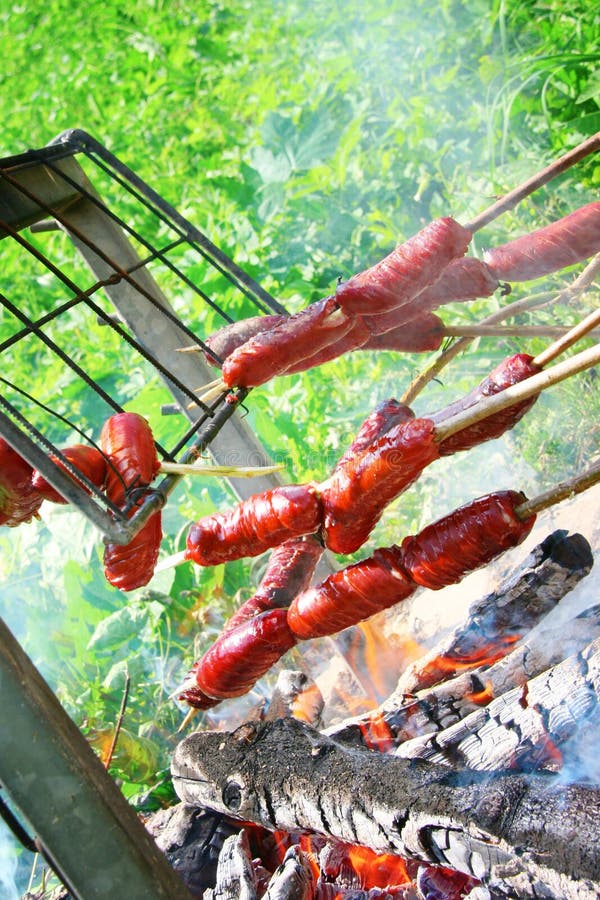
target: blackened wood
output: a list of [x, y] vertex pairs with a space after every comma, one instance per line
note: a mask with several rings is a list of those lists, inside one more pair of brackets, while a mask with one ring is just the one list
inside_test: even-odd
[[381, 852], [390, 852], [453, 868], [524, 896], [597, 898], [600, 878], [600, 791], [584, 785], [565, 785], [550, 775], [493, 774], [454, 771], [423, 761], [392, 758], [376, 753], [345, 748], [292, 718], [238, 729], [235, 733], [195, 733], [177, 746], [171, 766], [176, 790], [185, 802], [198, 804], [276, 829], [312, 831]]
[[455, 725], [434, 734], [417, 737], [400, 745], [393, 753], [406, 758], [421, 758], [435, 762], [485, 771], [493, 771], [509, 767], [523, 770], [545, 768], [559, 771], [563, 760], [557, 749], [586, 724], [597, 725], [600, 719], [600, 637], [581, 651], [522, 685], [507, 692], [484, 708], [471, 713]]
[[147, 829], [192, 894], [201, 896], [206, 889], [215, 887], [219, 855], [226, 839], [239, 831], [239, 824], [217, 812], [181, 803], [173, 807], [159, 811], [151, 815], [145, 823]]
[[516, 641], [520, 639], [544, 617], [593, 567], [593, 556], [588, 541], [580, 534], [569, 535], [562, 529], [552, 533], [528, 555], [520, 567], [493, 592], [476, 601], [469, 609], [467, 619], [430, 651], [414, 663], [401, 677], [394, 692], [385, 704], [388, 709], [400, 705], [405, 694], [413, 694], [448, 678], [458, 671], [479, 666], [484, 657], [501, 658], [509, 653]]
[[[572, 620], [550, 628], [537, 630], [507, 656], [489, 667], [461, 674], [404, 700], [399, 707], [388, 708], [387, 701], [379, 708], [359, 717], [350, 718], [326, 729], [325, 733], [339, 742], [387, 750], [413, 738], [431, 734], [450, 727], [511, 689], [525, 683], [566, 658], [584, 649], [589, 642], [600, 636], [600, 605], [585, 610]], [[378, 743], [383, 737], [385, 744]]]

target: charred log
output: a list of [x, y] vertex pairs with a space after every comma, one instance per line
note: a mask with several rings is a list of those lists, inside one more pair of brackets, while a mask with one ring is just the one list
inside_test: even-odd
[[350, 750], [291, 718], [239, 729], [234, 733], [195, 733], [178, 744], [171, 767], [177, 793], [187, 803], [197, 804], [274, 829], [310, 831], [382, 852], [390, 852], [464, 872], [505, 893], [526, 897], [598, 897], [600, 877], [600, 844], [598, 840], [600, 791], [585, 785], [565, 785], [549, 774], [527, 775], [500, 773], [457, 772], [422, 760], [404, 760], [362, 750]]
[[507, 655], [515, 644], [549, 612], [564, 595], [571, 591], [593, 566], [593, 556], [588, 541], [580, 534], [569, 535], [565, 530], [556, 530], [532, 551], [520, 567], [493, 592], [477, 601], [471, 606], [467, 619], [433, 649], [415, 662], [401, 677], [394, 692], [385, 705], [389, 708], [400, 705], [405, 694], [413, 694], [448, 678], [458, 671], [478, 667], [485, 659], [488, 664]]
[[218, 862], [225, 840], [239, 831], [239, 824], [223, 815], [203, 808], [180, 803], [176, 806], [156, 812], [145, 823], [147, 829], [191, 892], [201, 897], [203, 892], [215, 885]]
[[582, 651], [557, 664], [521, 687], [516, 687], [494, 700], [486, 707], [470, 714], [455, 725], [435, 734], [415, 738], [400, 745], [394, 753], [401, 757], [427, 759], [435, 762], [485, 771], [512, 768], [521, 770], [546, 769], [558, 771], [563, 765], [559, 747], [587, 724], [597, 724], [600, 718], [600, 637]]
[[385, 739], [387, 750], [413, 738], [431, 734], [448, 728], [517, 686], [521, 686], [567, 657], [580, 652], [593, 640], [600, 637], [600, 605], [585, 610], [572, 620], [550, 628], [537, 630], [507, 656], [489, 667], [458, 675], [404, 700], [400, 706], [389, 708], [388, 701], [378, 709], [329, 727], [324, 733], [344, 744], [361, 745], [371, 749], [380, 747], [379, 740]]

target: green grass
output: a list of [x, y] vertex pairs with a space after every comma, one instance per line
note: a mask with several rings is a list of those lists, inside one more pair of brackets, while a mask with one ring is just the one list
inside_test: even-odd
[[[98, 138], [293, 311], [334, 290], [336, 280], [368, 266], [434, 216], [452, 214], [464, 222], [537, 169], [600, 128], [597, 19], [594, 4], [553, 0], [396, 3], [344, 0], [316, 5], [271, 0], [262, 3], [141, 0], [130, 2], [49, 0], [40, 7], [25, 3], [0, 13], [3, 60], [0, 76], [1, 156], [44, 145], [65, 129], [79, 126]], [[49, 509], [42, 522], [0, 534], [0, 609], [69, 711], [89, 736], [102, 736], [114, 723], [126, 668], [133, 679], [125, 742], [113, 768], [128, 795], [144, 793], [156, 783], [161, 793], [179, 712], [168, 696], [192, 660], [214, 638], [238, 591], [247, 592], [259, 580], [262, 560], [197, 571], [182, 568], [126, 598], [104, 582], [98, 536], [73, 513]], [[439, 465], [386, 514], [367, 548], [394, 541], [460, 502], [494, 487], [537, 488], [583, 465], [597, 450], [598, 393], [590, 376], [545, 397], [511, 436], [475, 456]], [[290, 480], [321, 479], [371, 407], [389, 395], [399, 396], [426, 357], [357, 353], [310, 373], [279, 380], [251, 394], [248, 419], [272, 454], [285, 461]], [[593, 199], [600, 179], [600, 163], [591, 157], [476, 236], [476, 250], [537, 227]], [[95, 334], [74, 326], [69, 348], [107, 385], [154, 418], [162, 393], [133, 369], [117, 340], [106, 334], [100, 355]], [[415, 404], [418, 413], [440, 406], [465, 392], [505, 355], [516, 350], [535, 352], [542, 342], [476, 341]], [[32, 394], [80, 416], [86, 427], [99, 428], [98, 409], [70, 389], [25, 344], [4, 358], [6, 377], [20, 373]], [[233, 502], [226, 486], [186, 483], [174, 494], [166, 514], [165, 554], [181, 548], [187, 521]], [[40, 271], [31, 279], [7, 239], [2, 242], [2, 290], [36, 312], [61, 294]], [[475, 322], [499, 304], [494, 298], [443, 312], [449, 321]], [[579, 308], [526, 315], [522, 321], [575, 321], [596, 299], [589, 296]], [[64, 266], [78, 265], [59, 237], [38, 237], [63, 257]], [[195, 317], [188, 296], [176, 299], [181, 315]], [[540, 286], [555, 290], [567, 281], [562, 275]], [[85, 536], [74, 545], [72, 535], [83, 527]], [[467, 495], [458, 496], [455, 486], [468, 484]], [[540, 285], [515, 290], [515, 298]]]

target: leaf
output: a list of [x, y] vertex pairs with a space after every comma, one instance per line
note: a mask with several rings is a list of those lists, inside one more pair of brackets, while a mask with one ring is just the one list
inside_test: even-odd
[[88, 643], [88, 648], [102, 653], [114, 651], [138, 636], [139, 632], [148, 624], [149, 614], [147, 609], [135, 606], [126, 606], [101, 621], [96, 628]]

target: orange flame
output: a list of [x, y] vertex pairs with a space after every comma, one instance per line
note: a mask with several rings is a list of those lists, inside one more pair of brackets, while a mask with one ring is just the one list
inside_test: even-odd
[[488, 704], [494, 697], [493, 687], [490, 681], [487, 681], [485, 687], [479, 692], [466, 693], [465, 696], [467, 700], [477, 705], [484, 706]]
[[359, 724], [365, 745], [370, 749], [385, 753], [391, 750], [394, 746], [393, 732], [384, 720], [384, 715], [380, 712], [369, 717], [368, 721]]
[[511, 646], [522, 637], [518, 634], [506, 635], [494, 643], [490, 643], [476, 649], [470, 654], [451, 653], [437, 656], [425, 665], [419, 672], [420, 677], [430, 683], [429, 677], [437, 678], [438, 676], [447, 677], [460, 672], [484, 666], [488, 666], [505, 657], [509, 651]]
[[391, 854], [377, 854], [368, 848], [360, 846], [352, 846], [347, 849], [351, 864], [359, 879], [361, 888], [368, 890], [372, 888], [383, 887], [389, 888], [404, 884], [411, 880], [408, 874], [404, 858]]

